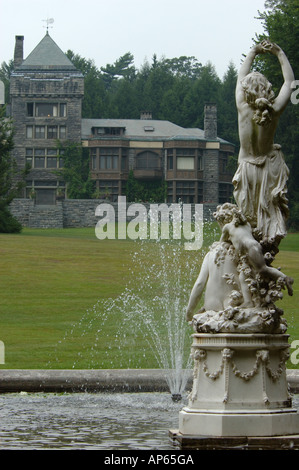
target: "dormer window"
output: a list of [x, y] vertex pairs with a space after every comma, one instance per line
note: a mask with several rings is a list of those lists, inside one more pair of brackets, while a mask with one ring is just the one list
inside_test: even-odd
[[125, 131], [125, 128], [123, 127], [92, 127], [92, 134], [96, 136], [98, 135], [102, 136], [106, 136], [123, 135]]

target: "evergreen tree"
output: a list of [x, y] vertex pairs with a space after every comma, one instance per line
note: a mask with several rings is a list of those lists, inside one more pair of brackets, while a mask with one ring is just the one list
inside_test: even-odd
[[9, 206], [13, 199], [18, 196], [24, 184], [24, 177], [27, 171], [27, 167], [25, 171], [19, 172], [15, 162], [11, 155], [12, 150], [14, 146], [13, 139], [13, 131], [12, 122], [5, 118], [5, 107], [0, 108], [0, 233], [9, 233], [20, 232], [22, 228], [21, 224], [10, 214]]
[[219, 88], [219, 95], [217, 111], [218, 115], [218, 134], [236, 146], [236, 153], [238, 150], [239, 143], [238, 128], [238, 119], [237, 110], [235, 102], [235, 91], [238, 73], [234, 65], [230, 63], [226, 72], [223, 78], [221, 86]]

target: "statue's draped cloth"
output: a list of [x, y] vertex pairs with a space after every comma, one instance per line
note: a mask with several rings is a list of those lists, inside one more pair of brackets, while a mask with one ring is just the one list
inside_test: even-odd
[[280, 145], [274, 144], [272, 152], [265, 156], [257, 157], [250, 156], [242, 159], [233, 178], [235, 200], [240, 209], [247, 218], [253, 228], [257, 228], [262, 233], [263, 239], [271, 239], [282, 238], [286, 236], [286, 220], [288, 216], [288, 210], [286, 192], [287, 194], [287, 188], [286, 184], [288, 179], [289, 170], [285, 163], [283, 154]]

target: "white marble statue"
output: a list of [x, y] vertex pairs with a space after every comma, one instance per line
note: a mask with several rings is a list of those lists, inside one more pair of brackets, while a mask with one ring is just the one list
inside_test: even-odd
[[[214, 215], [221, 229], [220, 242], [214, 243], [205, 257], [198, 277], [192, 290], [187, 308], [186, 319], [191, 322], [196, 332], [231, 333], [285, 333], [286, 323], [282, 316], [283, 312], [274, 303], [282, 297], [282, 290], [287, 289], [289, 295], [293, 294], [292, 279], [271, 265], [278, 250], [279, 243], [286, 234], [286, 223], [288, 208], [286, 195], [287, 189], [288, 170], [279, 145], [273, 143], [279, 118], [289, 101], [292, 90], [291, 85], [294, 79], [292, 69], [286, 56], [279, 46], [268, 41], [264, 41], [253, 47], [244, 61], [239, 73], [236, 89], [236, 99], [239, 121], [240, 150], [237, 170], [233, 178], [235, 200], [237, 204], [226, 203], [218, 207]], [[254, 58], [261, 53], [271, 53], [277, 57], [281, 66], [284, 82], [277, 97], [275, 97], [270, 83], [262, 74], [250, 71]], [[195, 313], [204, 291], [205, 295], [202, 308]]]
[[[286, 221], [288, 210], [286, 198], [288, 171], [279, 145], [274, 144], [274, 136], [279, 117], [289, 101], [294, 75], [285, 54], [276, 44], [265, 41], [253, 48], [245, 59], [238, 78], [236, 96], [239, 119], [240, 148], [238, 169], [233, 179], [235, 204], [228, 202], [218, 206], [214, 214], [221, 230], [220, 239], [211, 246], [203, 261], [199, 274], [190, 295], [186, 316], [194, 331], [191, 355], [194, 361], [192, 390], [189, 396], [188, 406], [184, 407], [179, 416], [179, 430], [173, 433], [174, 438], [187, 447], [202, 449], [211, 448], [236, 448], [236, 436], [244, 448], [278, 448], [278, 436], [282, 448], [294, 448], [294, 439], [299, 440], [299, 414], [293, 407], [287, 384], [286, 365], [289, 355], [287, 325], [282, 312], [275, 303], [282, 298], [284, 290], [293, 295], [293, 279], [273, 266], [279, 243], [286, 234]], [[273, 94], [270, 83], [261, 74], [249, 72], [256, 54], [267, 52], [274, 54], [280, 62], [284, 79], [284, 83], [277, 97]]]
[[[289, 101], [292, 90], [291, 85], [294, 79], [293, 71], [286, 56], [279, 46], [268, 41], [264, 41], [254, 46], [246, 57], [238, 75], [236, 90], [236, 101], [238, 113], [240, 148], [238, 160], [238, 168], [233, 178], [233, 183], [235, 187], [234, 196], [237, 204], [247, 218], [252, 227], [256, 227], [261, 233], [264, 241], [278, 243], [286, 234], [286, 221], [288, 214], [288, 210], [286, 194], [287, 190], [286, 184], [289, 172], [279, 145], [274, 144], [274, 138], [279, 118]], [[278, 57], [281, 66], [284, 82], [277, 97], [274, 96], [271, 85], [263, 75], [257, 72], [250, 72], [251, 66], [256, 55], [268, 52]]]

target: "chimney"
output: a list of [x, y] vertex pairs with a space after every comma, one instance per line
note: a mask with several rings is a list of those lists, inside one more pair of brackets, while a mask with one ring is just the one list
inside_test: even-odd
[[17, 67], [21, 65], [23, 61], [23, 48], [24, 36], [15, 36], [15, 40], [14, 59], [14, 66]]
[[204, 109], [204, 135], [205, 139], [210, 140], [216, 140], [217, 138], [217, 105], [214, 103], [206, 103]]
[[143, 120], [151, 120], [152, 118], [152, 112], [150, 111], [141, 111], [140, 115], [140, 119]]

